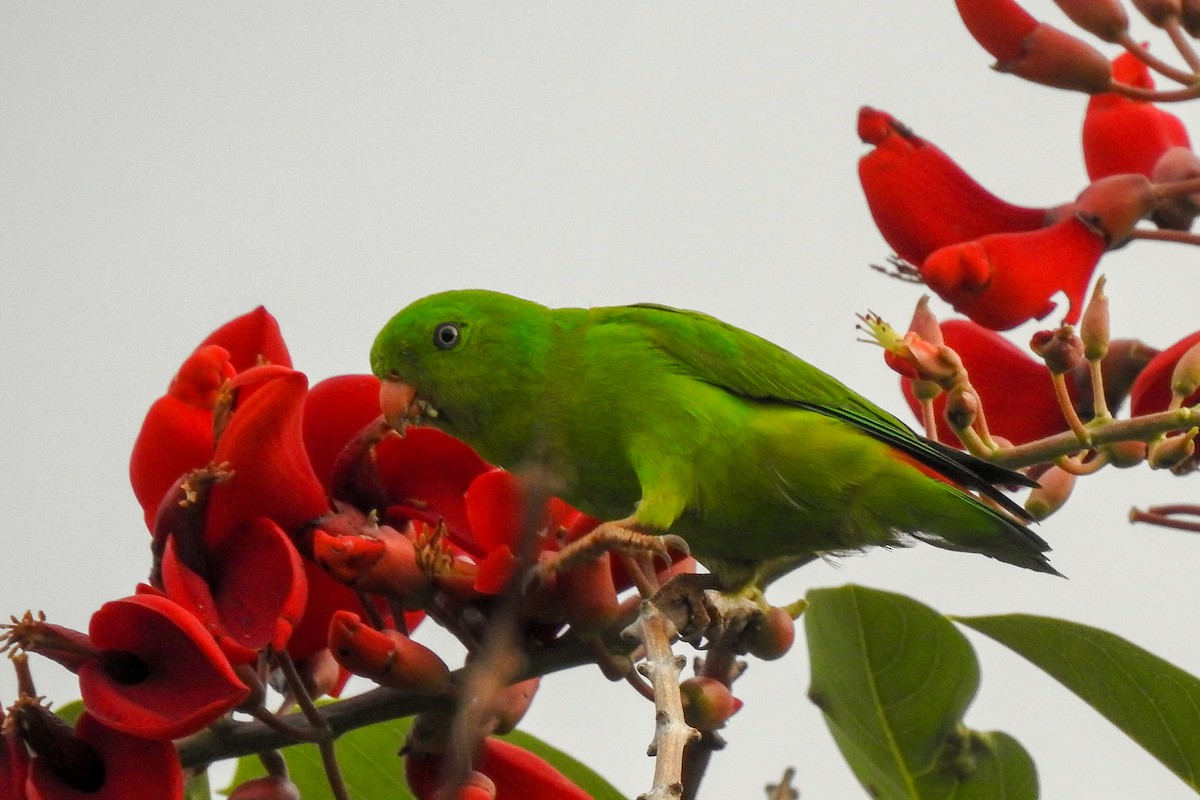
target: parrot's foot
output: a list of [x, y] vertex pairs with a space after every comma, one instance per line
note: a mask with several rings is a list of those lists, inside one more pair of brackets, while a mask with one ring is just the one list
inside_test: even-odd
[[744, 648], [737, 644], [745, 631], [762, 618], [768, 607], [760, 591], [755, 589], [733, 593], [723, 591], [716, 576], [709, 574], [681, 574], [672, 579], [651, 599], [675, 625], [682, 639], [696, 645], [703, 638], [711, 645], [718, 642], [732, 645], [735, 651], [744, 652]]
[[[664, 562], [668, 567], [672, 562], [671, 551], [691, 554], [688, 545], [682, 538], [672, 534], [659, 535], [645, 533], [634, 529], [632, 519], [603, 523], [590, 532], [562, 548], [550, 559], [539, 563], [534, 569], [531, 580], [534, 585], [543, 583], [554, 573], [563, 572], [610, 552], [639, 562]], [[647, 572], [639, 568], [630, 570], [644, 596], [650, 596], [658, 587], [650, 583], [656, 571], [651, 563], [646, 581], [638, 580], [638, 576], [645, 578]]]

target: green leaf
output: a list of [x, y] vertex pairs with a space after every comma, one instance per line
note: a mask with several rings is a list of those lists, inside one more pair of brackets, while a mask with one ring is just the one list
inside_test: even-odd
[[84, 706], [82, 700], [75, 700], [66, 703], [56, 708], [55, 713], [62, 719], [72, 726], [75, 725], [84, 710]]
[[[337, 740], [335, 747], [342, 774], [350, 794], [356, 800], [415, 800], [404, 781], [403, 764], [397, 753], [406, 739], [411, 719], [405, 718], [369, 726], [346, 733]], [[287, 763], [291, 780], [296, 784], [304, 800], [334, 800], [317, 746], [310, 744], [298, 744], [281, 750]], [[256, 756], [240, 758], [231, 786], [224, 790], [225, 795], [246, 780], [267, 774]]]
[[1164, 764], [1194, 790], [1200, 793], [1200, 679], [1111, 632], [1076, 623], [1034, 615], [1013, 614], [997, 616], [954, 618], [1010, 648], [1061, 682]]
[[[354, 800], [414, 800], [404, 778], [403, 761], [397, 754], [406, 739], [411, 723], [410, 717], [369, 726], [346, 733], [337, 740], [336, 749], [343, 776]], [[622, 795], [595, 772], [567, 754], [524, 732], [515, 731], [503, 738], [538, 755], [598, 800], [622, 800]], [[333, 800], [317, 746], [302, 744], [284, 748], [282, 752], [287, 762], [291, 779], [298, 787], [304, 800]], [[264, 775], [265, 771], [256, 756], [240, 758], [231, 786], [224, 790], [225, 794], [244, 781]]]
[[1001, 733], [981, 733], [965, 728], [961, 719], [976, 691], [980, 677], [976, 657], [965, 637], [944, 616], [905, 596], [854, 586], [810, 591], [805, 622], [813, 678], [808, 695], [823, 712], [837, 744], [861, 783], [877, 800], [1031, 800], [1039, 795], [1033, 761], [1015, 739]]

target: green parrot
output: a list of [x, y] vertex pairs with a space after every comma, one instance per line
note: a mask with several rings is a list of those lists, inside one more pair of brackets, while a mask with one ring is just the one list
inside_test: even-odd
[[[763, 338], [701, 313], [648, 304], [615, 307], [554, 309], [490, 290], [462, 290], [426, 296], [395, 315], [378, 334], [371, 352], [372, 371], [382, 380], [383, 410], [396, 428], [420, 419], [468, 443], [490, 462], [510, 469], [537, 460], [554, 476], [556, 494], [582, 510], [638, 533], [677, 534], [727, 589], [767, 581], [813, 558], [919, 539], [944, 548], [979, 553], [1032, 570], [1058, 575], [1046, 560], [1047, 543], [1020, 522], [1028, 516], [992, 484], [1032, 482], [1025, 477], [924, 438], [829, 375]], [[982, 502], [967, 489], [978, 491], [1008, 512]]]

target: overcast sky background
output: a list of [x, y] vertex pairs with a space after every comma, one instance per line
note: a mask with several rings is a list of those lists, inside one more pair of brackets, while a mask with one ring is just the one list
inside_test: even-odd
[[[127, 456], [147, 406], [162, 393], [181, 361], [212, 328], [262, 303], [278, 318], [298, 367], [313, 379], [366, 369], [373, 334], [393, 312], [419, 296], [450, 288], [487, 287], [561, 306], [653, 301], [706, 311], [777, 341], [910, 419], [878, 350], [856, 342], [855, 313], [872, 309], [903, 327], [921, 290], [868, 270], [889, 252], [870, 220], [856, 180], [855, 111], [864, 103], [888, 110], [947, 151], [986, 186], [1012, 202], [1048, 206], [1071, 199], [1086, 183], [1077, 136], [1086, 98], [1034, 86], [993, 72], [947, 2], [567, 3], [435, 4], [0, 2], [0, 497], [4, 510], [0, 615], [44, 608], [52, 621], [80, 628], [103, 601], [128, 594], [148, 570], [148, 538], [126, 478]], [[979, 557], [922, 547], [809, 566], [773, 587], [771, 599], [784, 604], [811, 588], [853, 582], [905, 592], [947, 613], [1036, 612], [1092, 623], [1128, 637], [1196, 674], [1200, 669], [1196, 616], [1200, 603], [1200, 537], [1126, 524], [1131, 504], [1188, 500], [1196, 482], [1141, 469], [1084, 479], [1068, 509], [1039, 527], [1067, 581], [1030, 573]], [[974, 729], [1005, 729], [1033, 752], [1046, 798], [1190, 797], [1184, 785], [1090, 709], [1009, 652], [971, 635], [983, 663], [982, 691], [965, 719]], [[726, 729], [729, 747], [714, 759], [702, 796], [754, 798], [792, 764], [804, 800], [863, 796], [814, 707], [805, 698], [808, 660], [802, 643], [781, 662], [754, 663], [735, 691], [747, 704]], [[631, 798], [650, 786], [653, 710], [624, 685], [609, 685], [592, 669], [547, 679], [524, 726], [594, 766]], [[1139, 243], [1104, 258], [1116, 336], [1136, 336], [1161, 348], [1196, 329], [1197, 252], [1188, 248]], [[76, 696], [72, 677], [42, 660], [33, 666], [40, 690], [59, 703]], [[1048, 0], [1026, 6], [1052, 23], [1067, 24]], [[0, 669], [0, 703], [14, 700], [12, 674]], [[1134, 33], [1159, 41], [1140, 20]], [[1195, 106], [1178, 110], [1191, 125]]]

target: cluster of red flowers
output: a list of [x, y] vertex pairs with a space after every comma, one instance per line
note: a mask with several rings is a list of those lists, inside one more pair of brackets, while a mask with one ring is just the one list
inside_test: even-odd
[[[1043, 363], [996, 334], [1055, 311], [1054, 295], [1062, 291], [1070, 303], [1062, 316], [1064, 325], [1079, 323], [1089, 285], [1104, 253], [1127, 244], [1146, 219], [1165, 231], [1187, 231], [1200, 211], [1200, 195], [1191, 184], [1200, 176], [1200, 161], [1179, 118], [1150, 100], [1154, 89], [1145, 49], [1129, 38], [1127, 17], [1119, 2], [1058, 2], [1075, 24], [1104, 41], [1123, 44], [1128, 50], [1111, 62], [1088, 44], [1031, 16], [1013, 0], [957, 0], [957, 9], [971, 35], [997, 60], [996, 68], [1039, 83], [1090, 94], [1080, 138], [1090, 184], [1073, 200], [1037, 209], [1010, 204], [985, 189], [947, 155], [885, 112], [863, 107], [858, 118], [858, 136], [873, 147], [859, 162], [859, 176], [868, 205], [882, 236], [895, 251], [902, 271], [918, 278], [968, 319], [942, 323], [943, 343], [957, 354], [987, 412], [988, 425], [997, 436], [1019, 445], [1067, 430], [1068, 424]], [[1113, 409], [1131, 392], [1134, 415], [1164, 410], [1170, 401], [1171, 369], [1198, 334], [1156, 356], [1157, 351], [1132, 341], [1115, 342], [1105, 388]], [[1083, 419], [1092, 415], [1090, 376], [1085, 363], [1066, 384]], [[944, 418], [947, 396], [935, 399], [939, 438], [955, 441]], [[921, 413], [911, 373], [902, 378], [903, 391], [914, 412]]]
[[[490, 466], [464, 444], [433, 429], [412, 429], [403, 437], [391, 432], [379, 417], [379, 382], [369, 374], [334, 377], [310, 387], [304, 374], [294, 369], [275, 320], [261, 307], [215, 331], [186, 359], [164, 395], [151, 406], [133, 451], [129, 476], [152, 537], [153, 568], [148, 583], [96, 611], [85, 634], [28, 615], [6, 627], [8, 647], [51, 658], [77, 674], [85, 711], [72, 731], [37, 701], [25, 668], [22, 698], [10, 709], [0, 752], [0, 796], [7, 798], [141, 797], [147, 785], [158, 787], [157, 798], [182, 798], [182, 770], [173, 740], [196, 733], [234, 710], [265, 715], [263, 676], [287, 662], [305, 685], [287, 691], [337, 694], [351, 672], [405, 692], [452, 696], [455, 688], [443, 660], [407, 636], [427, 611], [466, 639], [471, 618], [478, 627], [520, 564], [522, 537], [531, 534], [533, 559], [547, 559], [598, 522], [554, 498], [540, 515], [529, 514], [527, 493], [514, 475]], [[618, 595], [630, 582], [605, 554], [545, 580], [520, 609], [522, 632], [543, 642], [570, 632], [584, 637], [615, 621], [620, 611]], [[493, 784], [493, 797], [584, 797], [542, 759], [513, 746], [488, 739], [477, 767]], [[425, 741], [407, 770], [418, 797], [434, 796], [441, 743]], [[536, 683], [521, 688], [530, 699]]]

